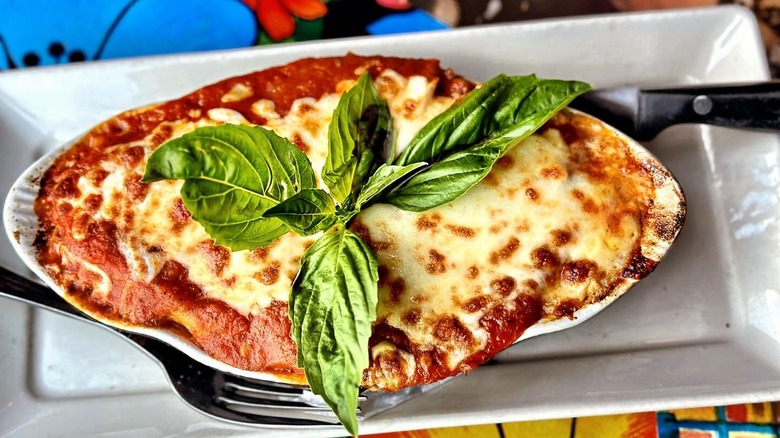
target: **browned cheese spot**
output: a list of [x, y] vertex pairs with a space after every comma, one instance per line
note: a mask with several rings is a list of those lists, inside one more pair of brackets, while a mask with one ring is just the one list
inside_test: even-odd
[[372, 240], [371, 234], [367, 226], [358, 220], [354, 220], [349, 229], [361, 238], [371, 250], [375, 252], [385, 250], [391, 246], [391, 242], [376, 241]]
[[434, 335], [438, 340], [456, 342], [462, 345], [467, 345], [471, 343], [471, 333], [456, 316], [442, 317], [437, 323], [434, 329]]
[[[507, 227], [509, 222], [501, 220], [503, 221], [499, 221], [493, 225], [489, 228], [489, 232], [492, 234], [497, 234]], [[491, 210], [491, 217], [493, 216], [493, 212]]]
[[66, 199], [71, 199], [79, 197], [81, 193], [78, 187], [78, 181], [80, 177], [77, 173], [71, 173], [60, 182], [55, 188], [53, 192], [55, 198]]
[[254, 278], [266, 285], [272, 285], [279, 281], [280, 275], [280, 262], [275, 260], [259, 272], [254, 275]]
[[491, 289], [493, 292], [505, 297], [512, 293], [516, 288], [516, 283], [515, 279], [509, 276], [506, 276], [501, 278], [493, 280], [490, 284]]
[[266, 247], [260, 247], [262, 248], [258, 248], [251, 251], [251, 257], [258, 260], [265, 261], [268, 255], [268, 248]]
[[615, 233], [619, 231], [621, 227], [622, 219], [622, 215], [613, 213], [609, 213], [607, 217], [607, 228], [611, 233]]
[[522, 220], [517, 226], [516, 224], [515, 230], [520, 233], [528, 232], [530, 229], [530, 225], [528, 221], [526, 220]]
[[563, 246], [567, 244], [571, 241], [571, 233], [568, 231], [558, 229], [560, 230], [555, 230], [551, 231], [553, 238], [553, 244], [558, 247]]
[[143, 147], [137, 146], [125, 148], [121, 153], [120, 160], [125, 167], [130, 168], [134, 167], [137, 164], [145, 157], [145, 151]]
[[72, 222], [72, 233], [76, 235], [85, 235], [90, 226], [93, 225], [93, 221], [91, 215], [86, 212], [82, 210], [77, 210]]
[[379, 264], [378, 267], [378, 284], [381, 285], [387, 285], [389, 282], [390, 278], [390, 270], [387, 266], [383, 264]]
[[425, 294], [416, 294], [411, 296], [410, 296], [409, 300], [413, 303], [417, 304], [421, 304], [426, 302], [430, 298]]
[[378, 357], [378, 362], [383, 374], [386, 376], [391, 376], [398, 378], [404, 376], [404, 372], [403, 361], [399, 355], [399, 353], [395, 351], [383, 351]]
[[650, 274], [655, 268], [657, 266], [657, 262], [646, 257], [642, 254], [640, 249], [636, 249], [627, 265], [621, 273], [621, 277], [639, 280]]
[[172, 223], [172, 229], [175, 234], [179, 234], [185, 226], [185, 225], [189, 223], [191, 219], [191, 214], [185, 206], [181, 198], [180, 198], [175, 201], [174, 206], [170, 214], [170, 218]]
[[428, 255], [428, 262], [426, 265], [426, 269], [428, 273], [434, 274], [438, 274], [443, 273], [447, 271], [446, 262], [446, 257], [434, 249], [430, 249]]
[[405, 100], [403, 105], [402, 112], [404, 116], [408, 117], [412, 116], [417, 107], [417, 102], [411, 99], [406, 99], [408, 100]]
[[557, 267], [560, 263], [560, 260], [558, 256], [552, 252], [546, 247], [541, 247], [532, 251], [531, 255], [531, 259], [535, 268], [539, 269], [546, 268], [548, 269]]
[[454, 235], [459, 237], [470, 238], [474, 237], [475, 233], [474, 229], [469, 227], [461, 226], [450, 225], [446, 225], [445, 228]]
[[565, 317], [570, 319], [574, 319], [574, 314], [583, 304], [578, 300], [566, 299], [557, 304], [553, 312], [553, 313], [557, 318], [561, 318]]
[[672, 218], [663, 216], [655, 217], [655, 223], [654, 228], [658, 236], [665, 241], [672, 241], [682, 227], [686, 216], [685, 212], [687, 207], [683, 200], [677, 208], [678, 214]]
[[64, 202], [59, 203], [57, 207], [58, 212], [63, 215], [66, 215], [70, 213], [73, 209], [73, 205], [68, 202], [62, 201]]
[[216, 245], [212, 239], [207, 241], [204, 241], [199, 244], [199, 248], [209, 262], [209, 266], [211, 270], [215, 275], [220, 276], [230, 260], [230, 250], [224, 247]]
[[437, 93], [457, 99], [471, 91], [474, 87], [474, 85], [461, 77], [457, 76], [452, 69], [447, 69], [444, 73], [445, 81], [440, 81], [437, 89]]
[[552, 167], [548, 168], [545, 168], [541, 170], [540, 174], [542, 178], [547, 179], [558, 179], [562, 177], [563, 173], [559, 167]]
[[579, 201], [580, 201], [581, 207], [586, 213], [593, 214], [597, 213], [599, 211], [598, 207], [593, 200], [588, 197], [580, 191], [576, 189], [572, 191], [572, 196]]
[[250, 252], [251, 257], [255, 260], [257, 260], [265, 262], [267, 259], [272, 248], [278, 245], [281, 239], [277, 239], [264, 247], [255, 249]]
[[506, 245], [497, 251], [491, 253], [489, 260], [491, 264], [498, 264], [500, 261], [508, 259], [517, 251], [520, 246], [520, 242], [516, 237], [512, 237]]
[[390, 301], [393, 303], [399, 303], [402, 295], [406, 289], [405, 280], [402, 278], [397, 278], [390, 282]]
[[314, 118], [305, 118], [302, 124], [303, 129], [304, 129], [309, 132], [314, 133], [318, 131], [321, 125], [320, 121], [318, 119]]
[[92, 180], [95, 186], [101, 186], [104, 181], [110, 174], [111, 173], [104, 169], [99, 169], [92, 173]]
[[492, 187], [497, 187], [501, 184], [499, 180], [493, 172], [490, 172], [484, 177], [483, 182], [489, 186]]
[[514, 165], [515, 161], [514, 158], [508, 155], [503, 156], [497, 160], [496, 164], [499, 168], [506, 169], [511, 169]]
[[390, 78], [386, 76], [379, 76], [376, 80], [376, 84], [377, 90], [380, 94], [385, 95], [392, 95], [397, 94], [398, 90], [398, 84]]
[[130, 198], [133, 202], [138, 203], [142, 201], [146, 198], [149, 188], [149, 186], [145, 183], [141, 182], [141, 175], [137, 174], [133, 174], [125, 180], [125, 184], [128, 194]]
[[529, 187], [525, 190], [525, 194], [527, 198], [533, 201], [537, 199], [539, 195], [535, 189]]
[[572, 285], [584, 282], [586, 280], [595, 272], [598, 266], [594, 261], [583, 259], [566, 262], [563, 266], [561, 272], [561, 279], [565, 284]]
[[484, 296], [480, 296], [474, 297], [468, 300], [463, 306], [464, 310], [469, 313], [473, 313], [483, 309], [487, 306], [490, 301], [488, 297], [483, 295]]
[[431, 215], [423, 215], [419, 217], [416, 223], [417, 229], [422, 231], [425, 230], [430, 230], [435, 231], [438, 227], [441, 217], [439, 214], [435, 214]]
[[125, 210], [123, 214], [123, 216], [125, 223], [128, 227], [131, 226], [134, 220], [135, 214], [132, 210]]
[[[109, 208], [109, 213], [110, 217], [119, 217], [121, 213], [120, 207], [119, 203], [116, 203]], [[121, 197], [120, 196], [115, 194], [116, 199], [117, 198]]]
[[421, 318], [420, 311], [417, 309], [412, 309], [404, 314], [402, 318], [405, 323], [409, 325], [416, 325], [420, 322]]
[[298, 133], [295, 133], [292, 138], [292, 143], [301, 151], [305, 153], [309, 151], [310, 149], [308, 145], [306, 144]]
[[314, 110], [314, 108], [310, 105], [306, 103], [300, 103], [297, 107], [297, 112], [300, 114], [305, 114], [310, 112]]
[[467, 278], [471, 279], [475, 279], [479, 276], [480, 272], [479, 268], [476, 266], [472, 266], [468, 268], [467, 274]]
[[102, 204], [103, 200], [102, 195], [98, 194], [91, 194], [84, 200], [84, 206], [87, 211], [93, 213], [99, 209]]

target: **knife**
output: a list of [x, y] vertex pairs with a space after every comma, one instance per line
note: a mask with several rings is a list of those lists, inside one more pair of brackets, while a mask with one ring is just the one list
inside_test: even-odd
[[630, 87], [595, 90], [580, 96], [570, 106], [597, 117], [633, 138], [640, 141], [651, 140], [664, 129], [673, 125], [685, 123], [695, 123], [737, 128], [780, 131], [780, 81], [749, 84], [713, 86], [689, 86], [677, 88], [649, 89]]

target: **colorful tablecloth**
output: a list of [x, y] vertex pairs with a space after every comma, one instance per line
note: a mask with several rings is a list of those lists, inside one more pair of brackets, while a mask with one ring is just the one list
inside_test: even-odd
[[369, 435], [373, 438], [517, 438], [534, 437], [557, 438], [772, 438], [777, 437], [780, 430], [780, 403], [758, 403], [751, 404], [617, 415], [525, 422], [518, 422], [490, 425], [469, 426]]

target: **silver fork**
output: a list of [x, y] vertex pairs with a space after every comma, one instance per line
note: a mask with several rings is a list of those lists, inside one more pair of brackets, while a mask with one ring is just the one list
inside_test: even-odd
[[[330, 428], [339, 423], [332, 411], [319, 396], [312, 393], [308, 387], [236, 376], [209, 367], [191, 358], [177, 349], [152, 338], [114, 328], [93, 319], [72, 306], [46, 286], [28, 279], [0, 266], [0, 295], [93, 324], [110, 331], [133, 344], [152, 358], [163, 368], [172, 387], [181, 400], [197, 411], [216, 419], [238, 424], [277, 428]], [[361, 420], [388, 409], [438, 386], [441, 382], [436, 384], [414, 387], [392, 393], [364, 391], [359, 397], [357, 417]]]

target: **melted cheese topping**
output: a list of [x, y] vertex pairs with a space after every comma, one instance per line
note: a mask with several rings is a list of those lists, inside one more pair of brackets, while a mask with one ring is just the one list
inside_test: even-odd
[[[133, 279], [150, 283], [168, 258], [187, 267], [190, 280], [201, 288], [206, 296], [225, 302], [243, 315], [255, 314], [275, 301], [286, 301], [304, 250], [317, 236], [301, 237], [289, 232], [264, 250], [231, 252], [215, 246], [203, 227], [190, 219], [178, 224], [173, 219], [179, 204], [182, 181], [162, 181], [148, 185], [148, 191], [141, 203], [128, 202], [127, 192], [128, 180], [140, 178], [145, 168], [145, 159], [128, 168], [117, 162], [102, 162], [102, 169], [110, 173], [99, 185], [86, 176], [79, 180], [80, 197], [71, 202], [77, 209], [84, 209], [89, 196], [100, 195], [103, 201], [93, 216], [97, 219], [122, 218], [117, 212], [133, 209], [137, 223], [132, 226], [119, 225], [124, 231], [120, 241], [120, 249], [128, 264]], [[339, 101], [339, 94], [327, 94], [319, 99], [303, 98], [295, 101], [286, 116], [282, 117], [275, 110], [273, 102], [258, 99], [252, 106], [252, 111], [267, 121], [263, 126], [291, 140], [307, 153], [318, 179], [327, 155], [327, 133], [332, 114]], [[418, 76], [406, 78], [388, 69], [376, 81], [380, 93], [388, 102], [398, 131], [397, 146], [401, 150], [420, 126], [451, 105], [453, 99], [432, 95], [437, 83]], [[154, 150], [149, 139], [167, 129], [172, 130], [171, 138], [179, 137], [199, 127], [218, 125], [223, 123], [250, 124], [238, 111], [226, 108], [212, 108], [198, 122], [178, 121], [161, 125], [144, 141], [138, 142], [148, 156]], [[97, 266], [80, 261], [103, 279], [95, 293], [105, 296], [111, 291], [109, 285], [102, 285], [108, 277]], [[221, 100], [227, 103], [245, 95], [252, 95], [237, 85]], [[346, 91], [354, 82], [349, 81], [338, 88]], [[121, 150], [132, 145], [116, 145], [116, 149]]]
[[[467, 371], [477, 364], [470, 358], [490, 345], [505, 327], [490, 332], [484, 321], [498, 309], [510, 312], [526, 296], [542, 303], [541, 318], [553, 319], [568, 316], [583, 304], [601, 300], [615, 285], [642, 237], [641, 211], [652, 196], [653, 185], [635, 169], [627, 169], [626, 145], [600, 144], [610, 133], [600, 136], [601, 124], [579, 120], [589, 135], [575, 140], [564, 138], [563, 131], [549, 127], [525, 140], [500, 160], [484, 180], [455, 202], [421, 213], [405, 212], [389, 205], [376, 204], [357, 215], [351, 227], [372, 247], [381, 266], [377, 328], [383, 325], [401, 331], [406, 340], [384, 336], [371, 348], [372, 368], [366, 375], [368, 386], [394, 389], [436, 377], [422, 377], [437, 359], [450, 370]], [[289, 232], [264, 249], [235, 252], [216, 246], [201, 226], [191, 219], [179, 196], [182, 181], [163, 181], [147, 185], [140, 183], [148, 156], [163, 141], [189, 133], [198, 127], [263, 120], [264, 126], [289, 139], [306, 153], [318, 178], [327, 154], [327, 132], [339, 93], [295, 100], [283, 117], [270, 100], [258, 99], [251, 104], [251, 115], [224, 107], [188, 111], [189, 118], [161, 123], [144, 139], [107, 148], [110, 156], [77, 180], [77, 197], [60, 202], [59, 207], [73, 206], [72, 236], [79, 241], [89, 238], [78, 217], [85, 215], [117, 225], [118, 248], [133, 281], [150, 284], [171, 260], [186, 268], [186, 277], [204, 296], [226, 304], [251, 321], [269, 317], [265, 311], [286, 301], [303, 252], [317, 236], [301, 237]], [[421, 127], [452, 105], [454, 99], [435, 95], [437, 83], [420, 76], [405, 77], [387, 69], [374, 82], [388, 103], [396, 130], [396, 155], [401, 153]], [[111, 303], [111, 275], [63, 246], [58, 250], [65, 264], [76, 263], [93, 279], [90, 295]], [[174, 310], [169, 316], [194, 333], [210, 326], [186, 311]], [[253, 97], [252, 89], [238, 83], [220, 98], [225, 105]], [[336, 91], [343, 92], [354, 84], [351, 80], [339, 84]], [[220, 335], [202, 338], [219, 340]]]
[[[619, 211], [621, 198], [611, 185], [595, 183], [572, 165], [569, 148], [557, 130], [548, 130], [542, 135], [531, 136], [507, 154], [486, 179], [455, 202], [421, 213], [403, 211], [386, 204], [377, 204], [362, 212], [358, 219], [371, 231], [371, 241], [383, 248], [376, 251], [378, 260], [394, 277], [382, 289], [377, 311], [379, 319], [401, 329], [416, 346], [422, 350], [445, 349], [447, 366], [453, 368], [487, 344], [490, 334], [479, 324], [482, 317], [496, 305], [501, 304], [510, 310], [519, 294], [530, 294], [541, 298], [547, 314], [552, 314], [557, 305], [568, 300], [581, 303], [610, 285], [600, 282], [596, 271], [619, 272], [628, 260], [642, 228], [638, 217], [621, 219], [616, 232], [606, 232], [603, 214], [585, 212], [580, 198], [592, 200], [600, 211]], [[582, 281], [560, 281], [561, 266], [572, 266], [571, 261], [599, 261]], [[472, 338], [465, 341], [459, 333], [436, 333], [435, 328], [443, 316], [454, 317]], [[403, 279], [403, 287], [392, 287], [393, 279]]]

